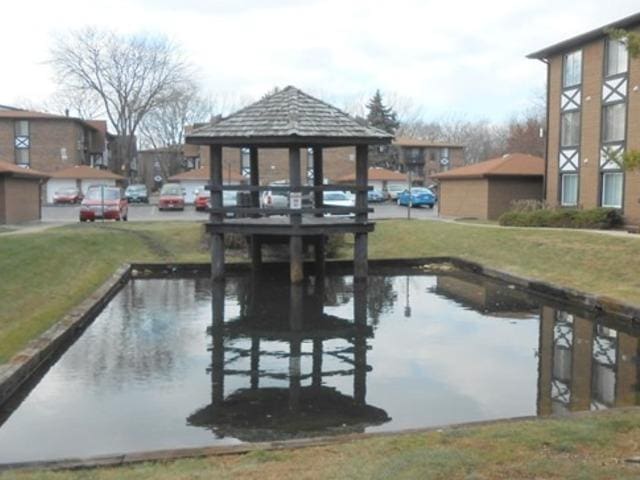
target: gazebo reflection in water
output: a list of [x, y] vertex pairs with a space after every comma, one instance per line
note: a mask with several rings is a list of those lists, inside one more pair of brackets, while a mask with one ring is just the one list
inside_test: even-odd
[[[325, 298], [330, 297], [331, 282], [344, 281], [344, 277], [314, 277], [302, 284], [291, 284], [288, 278], [275, 278], [266, 272], [255, 273], [239, 284], [240, 314], [236, 317], [225, 321], [225, 282], [213, 281], [212, 310], [212, 324], [208, 331], [212, 338], [210, 375], [212, 386], [212, 403], [188, 417], [188, 424], [210, 429], [219, 436], [232, 436], [244, 441], [265, 441], [365, 431], [366, 426], [382, 424], [390, 420], [386, 411], [366, 404], [366, 377], [371, 368], [367, 363], [367, 340], [373, 337], [373, 329], [367, 323], [367, 282], [354, 282], [352, 292], [353, 307], [352, 318], [341, 318], [324, 312]], [[247, 386], [225, 396], [225, 379], [231, 376], [246, 378]], [[326, 385], [330, 377], [351, 377], [353, 388], [344, 392]], [[262, 363], [268, 363], [271, 368], [263, 368]], [[302, 349], [305, 342], [310, 348]], [[281, 368], [272, 368], [276, 363]]]

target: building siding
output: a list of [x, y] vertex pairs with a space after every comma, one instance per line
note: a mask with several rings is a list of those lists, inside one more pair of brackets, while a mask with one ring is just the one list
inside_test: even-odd
[[441, 179], [439, 189], [439, 215], [454, 217], [469, 217], [483, 219], [488, 218], [488, 200], [489, 188], [487, 178], [481, 178], [479, 179]]
[[[583, 59], [580, 146], [578, 205], [583, 208], [593, 208], [601, 205], [602, 194], [600, 160], [602, 117], [602, 95], [604, 76], [605, 38], [582, 45]], [[547, 155], [546, 202], [551, 206], [559, 206], [559, 173], [558, 162], [561, 127], [560, 122], [560, 106], [562, 86], [562, 74], [563, 54], [567, 52], [549, 58], [549, 98], [548, 113], [549, 117]], [[640, 150], [640, 59], [630, 59], [628, 73], [626, 146], [628, 150]], [[625, 172], [625, 176], [622, 212], [628, 224], [640, 224], [640, 172]]]
[[501, 215], [512, 207], [513, 202], [517, 201], [530, 200], [541, 201], [543, 197], [543, 182], [542, 177], [513, 177], [509, 178], [490, 178], [488, 185], [488, 203], [487, 218], [491, 220], [497, 220]]

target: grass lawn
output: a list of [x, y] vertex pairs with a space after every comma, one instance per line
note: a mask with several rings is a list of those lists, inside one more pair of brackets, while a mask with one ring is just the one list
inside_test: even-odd
[[[92, 478], [256, 478], [264, 479], [307, 478], [583, 478], [640, 478], [640, 465], [628, 464], [621, 460], [640, 453], [640, 410], [631, 412], [619, 412], [591, 418], [523, 422], [449, 431], [370, 439], [341, 445], [282, 452], [257, 452], [246, 455], [190, 460], [113, 469], [73, 472], [6, 473], [1, 478], [34, 478], [41, 479]], [[136, 261], [208, 261], [208, 253], [202, 246], [202, 225], [185, 222], [159, 222], [97, 225], [72, 225], [24, 235], [0, 236], [0, 363], [5, 362], [28, 342], [53, 324], [69, 309], [91, 293], [122, 263]], [[640, 305], [640, 238], [623, 238], [570, 230], [565, 231], [501, 228], [441, 222], [396, 220], [379, 222], [375, 233], [370, 236], [370, 258], [432, 256], [456, 256], [508, 271], [615, 298]], [[352, 251], [345, 247], [340, 253], [347, 258]]]
[[640, 479], [640, 464], [624, 461], [640, 454], [640, 410], [607, 413], [591, 418], [531, 421], [447, 430], [440, 432], [380, 437], [329, 446], [285, 451], [257, 451], [247, 454], [142, 464], [125, 467], [78, 471], [17, 472], [0, 475], [1, 480], [132, 479], [231, 479], [235, 478], [269, 480], [304, 479], [467, 479], [618, 479]]
[[[202, 246], [202, 225], [187, 222], [74, 225], [51, 229], [38, 233], [0, 237], [0, 363], [5, 362], [30, 340], [48, 328], [69, 309], [94, 290], [122, 263], [134, 261], [208, 261], [208, 253]], [[534, 229], [496, 228], [442, 222], [394, 220], [378, 222], [376, 232], [370, 236], [370, 258], [433, 256], [456, 256], [482, 263], [489, 266], [634, 303], [640, 305], [640, 238], [622, 238], [572, 230], [563, 231]], [[351, 248], [343, 248], [341, 254], [345, 257], [351, 256]]]

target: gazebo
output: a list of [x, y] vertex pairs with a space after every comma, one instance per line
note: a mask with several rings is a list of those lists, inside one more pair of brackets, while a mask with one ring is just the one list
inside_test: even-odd
[[[360, 123], [342, 111], [293, 87], [289, 86], [221, 120], [193, 131], [186, 139], [187, 143], [210, 146], [210, 180], [211, 200], [210, 221], [207, 227], [212, 237], [212, 279], [221, 279], [224, 275], [224, 235], [228, 233], [240, 233], [250, 238], [252, 264], [257, 267], [261, 262], [261, 246], [264, 240], [280, 238], [290, 243], [290, 277], [292, 284], [303, 281], [303, 238], [314, 244], [317, 269], [324, 269], [324, 239], [326, 235], [347, 233], [354, 234], [354, 274], [357, 279], [367, 278], [367, 234], [373, 231], [375, 225], [368, 220], [368, 149], [370, 145], [389, 144], [393, 137], [389, 133]], [[323, 185], [323, 148], [355, 146], [355, 185]], [[258, 148], [289, 148], [289, 186], [260, 186]], [[248, 148], [250, 153], [249, 186], [222, 185], [222, 147]], [[356, 192], [355, 207], [323, 206], [323, 192], [333, 190]], [[263, 208], [260, 204], [260, 193], [267, 190], [283, 192], [289, 195], [289, 208]], [[222, 203], [222, 190], [234, 190], [251, 193], [251, 205], [247, 207], [224, 207]], [[302, 185], [300, 151], [303, 147], [313, 154], [313, 185]], [[312, 194], [312, 206], [305, 206], [301, 197]], [[241, 214], [241, 218], [227, 219], [234, 214]]]

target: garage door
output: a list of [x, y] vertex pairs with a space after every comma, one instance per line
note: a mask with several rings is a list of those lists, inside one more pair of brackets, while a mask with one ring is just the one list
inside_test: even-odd
[[53, 178], [49, 180], [48, 179], [46, 191], [47, 193], [46, 199], [47, 203], [53, 203], [53, 197], [56, 192], [62, 189], [67, 188], [73, 188], [77, 186], [75, 179], [59, 179]]

